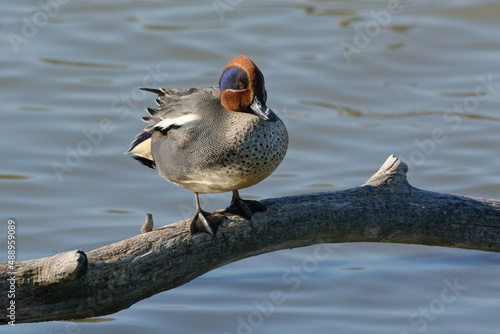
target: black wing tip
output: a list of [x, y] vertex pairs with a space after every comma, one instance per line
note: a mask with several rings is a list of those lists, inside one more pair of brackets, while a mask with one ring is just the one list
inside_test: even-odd
[[141, 90], [153, 93], [159, 95], [164, 95], [165, 93], [162, 89], [146, 88], [140, 88], [140, 90]]
[[137, 156], [133, 156], [133, 158], [141, 163], [146, 166], [150, 168], [155, 169], [155, 165], [154, 161], [151, 160], [143, 157]]
[[137, 135], [137, 136], [131, 144], [131, 145], [127, 153], [129, 153], [137, 146], [144, 141], [152, 137], [152, 131], [144, 131]]
[[157, 109], [147, 108], [146, 107], [146, 111], [151, 115], [149, 116], [154, 116], [156, 115], [158, 111]]

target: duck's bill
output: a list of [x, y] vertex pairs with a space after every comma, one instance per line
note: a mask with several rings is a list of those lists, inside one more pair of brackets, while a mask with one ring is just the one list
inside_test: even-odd
[[253, 112], [262, 119], [266, 121], [273, 122], [277, 121], [278, 118], [274, 112], [268, 107], [267, 107], [265, 103], [259, 99], [260, 98], [255, 97], [250, 107]]

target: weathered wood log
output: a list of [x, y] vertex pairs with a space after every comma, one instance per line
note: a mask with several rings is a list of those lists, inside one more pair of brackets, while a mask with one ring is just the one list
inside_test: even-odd
[[[157, 293], [180, 286], [209, 271], [240, 259], [281, 249], [306, 246], [318, 243], [370, 242], [385, 242], [455, 247], [500, 252], [500, 201], [444, 194], [417, 189], [408, 184], [406, 177], [407, 165], [391, 155], [381, 168], [363, 186], [342, 191], [311, 194], [264, 200], [267, 211], [255, 214], [251, 222], [236, 216], [227, 216], [218, 232], [216, 241], [206, 234], [189, 235], [189, 220], [182, 221], [148, 232], [153, 222], [148, 220], [143, 234], [85, 253], [79, 250], [62, 253], [48, 258], [17, 262], [15, 270], [15, 323], [82, 318], [104, 315], [116, 312]], [[10, 285], [7, 262], [0, 265], [1, 291], [8, 291]], [[3, 292], [0, 296], [0, 308], [6, 310], [11, 300]], [[2, 317], [3, 324], [10, 320]]]

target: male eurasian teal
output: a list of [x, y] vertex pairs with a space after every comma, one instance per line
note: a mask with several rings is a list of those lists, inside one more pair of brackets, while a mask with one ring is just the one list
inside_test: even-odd
[[251, 219], [253, 213], [266, 210], [260, 202], [241, 199], [237, 190], [255, 185], [270, 175], [278, 166], [284, 158], [288, 144], [288, 135], [284, 124], [271, 109], [266, 106], [267, 94], [262, 73], [252, 61], [244, 56], [238, 56], [229, 62], [223, 70], [218, 87], [182, 89], [143, 89], [159, 96], [157, 100], [158, 109], [147, 109], [150, 116], [141, 118], [149, 124], [135, 139], [127, 153], [131, 154], [142, 163], [157, 170], [162, 177], [177, 185], [192, 190], [195, 195], [197, 211], [191, 223], [190, 233], [205, 232], [215, 237], [221, 217], [201, 210], [198, 194], [233, 191], [232, 201], [226, 212], [233, 213]]

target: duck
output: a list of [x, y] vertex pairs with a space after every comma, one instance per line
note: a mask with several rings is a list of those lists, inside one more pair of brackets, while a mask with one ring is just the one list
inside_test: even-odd
[[156, 100], [157, 108], [146, 108], [149, 115], [141, 118], [148, 124], [133, 140], [127, 153], [144, 165], [158, 171], [159, 175], [174, 184], [192, 191], [195, 195], [196, 211], [190, 225], [190, 234], [206, 233], [216, 239], [216, 233], [224, 218], [221, 214], [206, 212], [200, 207], [199, 194], [232, 192], [232, 201], [224, 211], [251, 220], [254, 213], [266, 211], [266, 207], [258, 201], [244, 200], [239, 196], [239, 190], [255, 185], [270, 176], [284, 159], [288, 146], [288, 132], [282, 120], [266, 105], [267, 95], [263, 74], [253, 61], [242, 54], [228, 62], [221, 74], [218, 87], [179, 89], [164, 89], [140, 88], [159, 96]]

